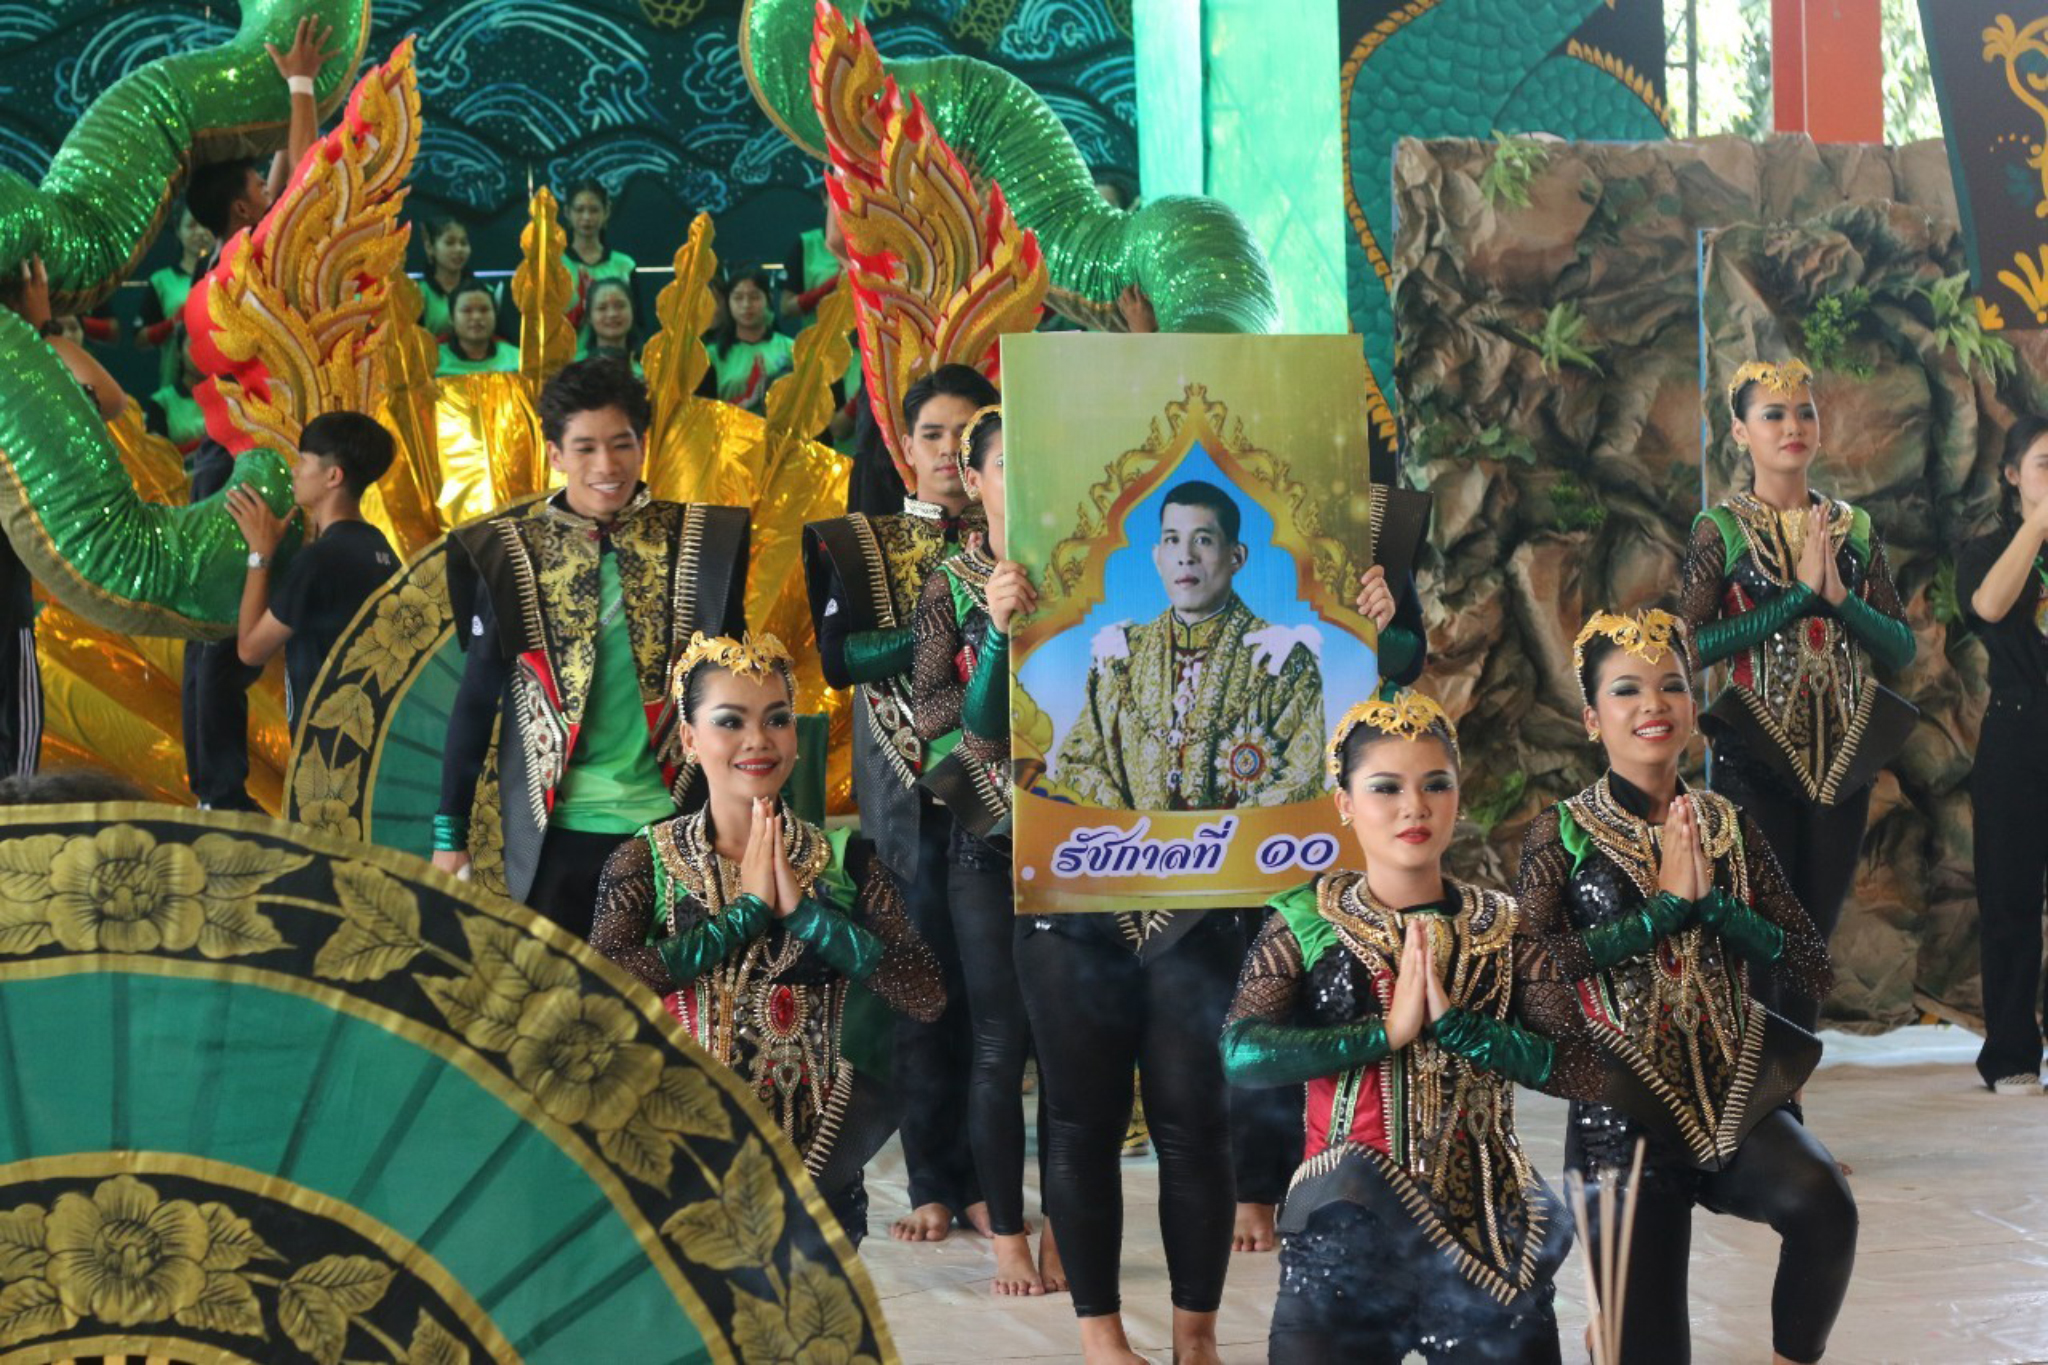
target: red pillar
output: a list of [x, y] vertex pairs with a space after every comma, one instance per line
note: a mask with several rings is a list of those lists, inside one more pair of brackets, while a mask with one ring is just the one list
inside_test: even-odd
[[1772, 63], [1774, 123], [1778, 132], [1805, 132], [1821, 143], [1880, 143], [1884, 140], [1881, 0], [1772, 0]]

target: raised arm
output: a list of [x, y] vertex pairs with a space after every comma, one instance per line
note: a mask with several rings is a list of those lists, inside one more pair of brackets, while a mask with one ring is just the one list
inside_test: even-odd
[[1384, 1021], [1377, 1016], [1343, 1025], [1311, 1026], [1293, 1024], [1305, 972], [1299, 941], [1282, 914], [1270, 917], [1246, 960], [1220, 1040], [1225, 1072], [1232, 1084], [1245, 1087], [1281, 1086], [1339, 1074], [1384, 1059], [1390, 1052]]
[[1882, 666], [1895, 671], [1910, 665], [1917, 651], [1917, 642], [1906, 621], [1882, 541], [1872, 535], [1869, 565], [1859, 592], [1848, 594], [1834, 609], [1844, 625]]
[[1816, 610], [1819, 596], [1803, 583], [1795, 582], [1768, 601], [1741, 615], [1721, 619], [1721, 605], [1727, 553], [1719, 523], [1710, 515], [1702, 514], [1695, 522], [1683, 566], [1680, 611], [1687, 624], [1695, 667], [1711, 664], [1754, 647], [1795, 620]]

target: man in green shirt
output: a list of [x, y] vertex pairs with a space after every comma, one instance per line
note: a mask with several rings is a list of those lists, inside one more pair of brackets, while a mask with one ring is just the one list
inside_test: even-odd
[[470, 818], [494, 723], [507, 891], [579, 936], [588, 936], [600, 872], [611, 851], [646, 824], [670, 817], [685, 798], [691, 775], [682, 761], [666, 680], [694, 633], [741, 634], [749, 526], [744, 510], [654, 500], [640, 479], [651, 406], [643, 382], [622, 362], [599, 358], [567, 366], [544, 389], [538, 406], [549, 459], [566, 483], [557, 493], [514, 506], [451, 534], [449, 596], [468, 657], [444, 752], [442, 800], [434, 831], [435, 865], [461, 875], [472, 859]]

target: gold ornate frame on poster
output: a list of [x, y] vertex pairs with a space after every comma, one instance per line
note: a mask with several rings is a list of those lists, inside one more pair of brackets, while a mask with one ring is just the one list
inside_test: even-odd
[[[1079, 510], [1075, 531], [1054, 545], [1040, 593], [1052, 604], [1018, 629], [1015, 668], [1020, 668], [1038, 646], [1076, 627], [1107, 598], [1106, 569], [1112, 555], [1132, 547], [1124, 525], [1128, 513], [1170, 478], [1199, 443], [1237, 491], [1274, 519], [1273, 546], [1288, 555], [1296, 571], [1296, 595], [1323, 620], [1374, 646], [1378, 629], [1355, 609], [1352, 588], [1364, 570], [1340, 539], [1323, 532], [1322, 501], [1293, 476], [1285, 459], [1250, 443], [1241, 419], [1231, 417], [1225, 404], [1209, 399], [1206, 383], [1188, 383], [1181, 398], [1164, 406], [1165, 429], [1155, 415], [1145, 444], [1118, 455], [1088, 492], [1088, 504]], [[1031, 788], [1047, 770], [1053, 741], [1051, 721], [1019, 683], [1013, 690], [1013, 753], [1017, 786]], [[1328, 498], [1352, 497], [1352, 490], [1337, 485], [1327, 493]], [[1378, 507], [1368, 521], [1377, 529]]]

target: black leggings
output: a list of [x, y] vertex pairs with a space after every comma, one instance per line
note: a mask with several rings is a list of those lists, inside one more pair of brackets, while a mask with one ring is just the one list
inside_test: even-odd
[[[1806, 1129], [1781, 1109], [1759, 1123], [1725, 1169], [1711, 1174], [1649, 1154], [1635, 1205], [1620, 1360], [1685, 1365], [1690, 1361], [1688, 1269], [1693, 1205], [1770, 1226], [1782, 1239], [1771, 1304], [1772, 1345], [1777, 1354], [1797, 1363], [1819, 1361], [1846, 1294], [1855, 1258], [1858, 1218], [1854, 1199], [1832, 1156]], [[1566, 1155], [1567, 1168], [1586, 1172], [1586, 1148], [1578, 1141], [1585, 1110], [1599, 1108], [1575, 1104]], [[1600, 1264], [1598, 1197], [1589, 1204], [1586, 1255]]]
[[578, 938], [588, 941], [592, 928], [599, 880], [609, 856], [634, 835], [589, 833], [555, 826], [546, 831], [533, 882], [526, 896], [527, 905]]
[[2048, 904], [2048, 841], [2041, 838], [2040, 817], [2048, 802], [2048, 698], [1994, 694], [1984, 719], [1976, 761], [1970, 777], [1976, 883], [1979, 908], [1983, 1006], [1987, 1033], [1976, 1064], [1986, 1083], [2018, 1075], [2036, 1076], [2041, 1068], [2044, 1041], [2042, 956], [2044, 904]]
[[1462, 1276], [1446, 1254], [1431, 1244], [1424, 1229], [1407, 1217], [1384, 1217], [1373, 1208], [1340, 1201], [1316, 1209], [1303, 1232], [1284, 1235], [1280, 1258], [1280, 1283], [1269, 1335], [1268, 1361], [1299, 1365], [1398, 1365], [1415, 1351], [1432, 1365], [1558, 1365], [1560, 1354], [1552, 1282], [1547, 1279], [1506, 1306]]
[[[1229, 1091], [1233, 1170], [1239, 1202], [1275, 1206], [1283, 1202], [1293, 1176], [1304, 1157], [1305, 1087], [1299, 1084], [1267, 1087], [1231, 1087]], [[1248, 954], [1271, 911], [1240, 912], [1244, 925], [1243, 951]]]
[[943, 808], [921, 801], [917, 875], [903, 890], [907, 914], [914, 928], [938, 958], [948, 1001], [936, 1023], [896, 1017], [891, 1075], [899, 1102], [909, 1201], [914, 1209], [934, 1202], [946, 1206], [958, 1220], [968, 1207], [983, 1200], [968, 1137], [968, 1074], [971, 1057], [970, 1018], [960, 954], [949, 909], [949, 845], [954, 823]]
[[[1014, 947], [1017, 931], [1008, 863], [960, 856], [956, 840], [956, 859], [949, 873], [949, 899], [971, 1018], [972, 1052], [967, 1106], [968, 1134], [980, 1186], [995, 1236], [1020, 1235], [1025, 1231], [1023, 1179], [1025, 1156], [1022, 1081], [1032, 1039], [1015, 963]], [[1039, 1105], [1041, 1163], [1046, 1151], [1047, 1106]]]
[[862, 1172], [898, 1126], [893, 1091], [886, 1085], [857, 1072], [852, 1075], [849, 1098], [834, 1145], [815, 1181], [827, 1205], [831, 1209], [850, 1242], [857, 1248], [866, 1235], [869, 1200]]
[[[1855, 878], [1873, 789], [1869, 786], [1829, 807], [1786, 792], [1774, 778], [1758, 773], [1747, 760], [1715, 764], [1712, 789], [1735, 803], [1759, 825], [1790, 885], [1824, 941], [1830, 941]], [[1769, 969], [1751, 968], [1752, 995], [1761, 1003], [1809, 1032], [1816, 1031], [1822, 1002], [1781, 988]]]
[[1234, 1211], [1227, 1095], [1218, 1040], [1241, 957], [1241, 935], [1223, 916], [1213, 915], [1155, 957], [1141, 960], [1111, 934], [1070, 933], [1042, 919], [1022, 921], [1015, 957], [1039, 1057], [1047, 1124], [1046, 1211], [1056, 1228], [1077, 1317], [1103, 1316], [1120, 1311], [1119, 1270], [1123, 1218], [1120, 1155], [1132, 1106], [1132, 1067], [1138, 1070], [1145, 1113], [1160, 1165], [1159, 1215], [1174, 1308], [1203, 1314], [1218, 1309], [1230, 1256]]

